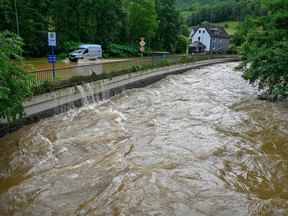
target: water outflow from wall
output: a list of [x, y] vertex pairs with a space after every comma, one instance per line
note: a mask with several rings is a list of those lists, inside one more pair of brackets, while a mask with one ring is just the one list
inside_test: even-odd
[[[191, 71], [180, 75], [171, 75], [160, 81], [144, 88], [132, 89], [104, 101], [89, 103], [82, 107], [41, 121], [8, 135], [0, 140], [0, 209], [2, 215], [199, 215], [288, 215], [287, 173], [288, 175], [288, 102], [274, 103], [256, 100], [257, 90], [242, 80], [241, 75], [233, 70], [237, 63], [225, 63]], [[84, 87], [85, 98], [90, 94], [88, 89]]]
[[81, 95], [82, 97], [82, 103], [83, 105], [87, 105], [88, 103], [88, 98], [85, 91], [82, 86], [78, 85], [76, 87]]
[[[84, 105], [88, 105], [90, 103], [94, 103], [100, 99], [95, 94], [90, 84], [89, 83], [85, 83], [87, 84], [84, 84], [84, 89], [81, 85], [77, 85], [76, 87], [80, 94], [81, 94], [82, 100], [82, 104]], [[104, 94], [103, 92], [102, 94]]]

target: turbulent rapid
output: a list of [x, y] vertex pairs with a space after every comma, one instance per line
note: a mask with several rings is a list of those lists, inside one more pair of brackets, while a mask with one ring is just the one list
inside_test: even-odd
[[171, 75], [160, 81], [144, 88], [132, 89], [105, 100], [92, 103], [23, 128], [5, 137], [0, 140], [0, 215], [134, 215], [172, 215], [181, 216], [194, 215], [198, 216], [217, 215], [288, 215], [288, 102], [273, 103], [257, 100], [257, 88], [251, 86], [241, 78], [241, 74], [233, 69], [238, 63], [224, 63], [192, 70], [180, 75]]

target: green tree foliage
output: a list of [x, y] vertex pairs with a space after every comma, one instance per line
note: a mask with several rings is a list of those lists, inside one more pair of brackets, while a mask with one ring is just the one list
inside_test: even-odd
[[182, 6], [182, 11], [184, 11], [186, 19], [187, 25], [192, 26], [198, 25], [204, 21], [213, 22], [221, 22], [229, 20], [230, 21], [242, 21], [247, 15], [256, 16], [260, 16], [266, 13], [265, 8], [262, 8], [261, 5], [260, 0], [248, 1], [250, 0], [228, 0], [224, 1], [220, 0], [201, 0], [187, 1], [179, 0], [178, 4], [182, 4], [187, 6], [184, 9]]
[[175, 53], [186, 53], [187, 49], [187, 47], [189, 43], [190, 40], [186, 37], [182, 35], [178, 35], [177, 37], [177, 41]]
[[[7, 31], [3, 32], [0, 32], [0, 117], [5, 118], [9, 121], [14, 120], [18, 117], [25, 115], [24, 109], [22, 103], [26, 99], [28, 99], [32, 97], [31, 85], [33, 81], [32, 77], [26, 72], [21, 67], [21, 63], [22, 57], [19, 55], [24, 51], [20, 48], [23, 44], [22, 39], [18, 36]], [[14, 57], [15, 61], [11, 61], [10, 57]]]
[[101, 44], [104, 52], [109, 52], [109, 48], [110, 44], [130, 45], [139, 44], [139, 37], [144, 37], [148, 47], [155, 50], [163, 50], [172, 51], [179, 50], [177, 47], [177, 39], [181, 34], [188, 36], [189, 32], [185, 32], [180, 14], [177, 10], [175, 0], [166, 1], [162, 0], [157, 1], [153, 0], [48, 0], [40, 0], [36, 1], [32, 0], [0, 0], [0, 31], [8, 30], [17, 34], [17, 19], [19, 24], [19, 35], [23, 38], [24, 46], [23, 56], [28, 57], [41, 57], [49, 55], [51, 50], [47, 45], [47, 32], [53, 31], [57, 32], [57, 40], [58, 44], [55, 50], [56, 54], [68, 53], [67, 50], [73, 49], [72, 44], [91, 43]]
[[126, 21], [126, 16], [123, 4], [123, 0], [104, 0], [106, 1], [98, 0], [52, 0], [50, 11], [53, 30], [57, 32], [59, 36], [59, 44], [63, 43], [66, 41], [80, 41], [83, 43], [97, 43], [105, 46], [111, 43], [121, 41], [121, 34], [123, 34]]
[[254, 84], [258, 84], [259, 89], [266, 89], [268, 93], [275, 94], [275, 97], [279, 99], [284, 99], [288, 97], [288, 70], [287, 72], [288, 64], [288, 21], [288, 0], [276, 0], [274, 1], [265, 1], [270, 11], [266, 16], [259, 18], [255, 20], [259, 27], [257, 31], [254, 29], [249, 30], [245, 41], [242, 46], [242, 50], [241, 54], [243, 62], [240, 66], [239, 69], [243, 71], [243, 77]]
[[48, 25], [48, 18], [47, 14], [48, 12], [47, 8], [48, 8], [46, 0], [40, 0], [36, 1], [32, 0], [18, 0], [14, 1], [8, 0], [0, 0], [0, 9], [1, 13], [0, 18], [0, 31], [9, 30], [7, 31], [18, 33], [17, 29], [16, 20], [18, 21], [19, 32], [19, 36], [23, 39], [24, 44], [23, 51], [24, 49], [23, 55], [34, 56], [45, 55], [47, 51], [47, 45], [46, 32]]
[[174, 53], [176, 49], [177, 41], [178, 37], [181, 33], [181, 26], [183, 23], [181, 18], [180, 13], [176, 7], [176, 3], [175, 0], [158, 0], [156, 5], [156, 9], [158, 16], [159, 22], [159, 26], [156, 32], [156, 34], [153, 41], [154, 46], [160, 49]]
[[147, 39], [152, 37], [155, 33], [155, 31], [158, 27], [158, 23], [157, 16], [155, 8], [155, 1], [153, 0], [133, 0], [135, 1], [128, 0], [125, 5], [126, 5], [128, 13], [128, 18], [127, 33], [130, 41], [133, 42], [139, 42], [140, 37], [143, 37]]
[[254, 30], [257, 28], [256, 23], [254, 21], [254, 17], [250, 16], [246, 16], [243, 22], [240, 22], [238, 26], [237, 27], [237, 32], [234, 33], [231, 39], [231, 43], [235, 45], [236, 46], [240, 46], [245, 42], [246, 38], [247, 35], [249, 31]]
[[0, 30], [10, 30], [16, 32], [17, 32], [16, 24], [15, 20], [16, 20], [15, 10], [13, 1], [9, 0], [0, 0], [0, 12], [1, 10], [0, 17]]
[[111, 43], [117, 43], [121, 42], [122, 36], [125, 32], [124, 31], [126, 24], [127, 26], [126, 19], [127, 21], [126, 16], [124, 9], [123, 2], [123, 0], [105, 0], [101, 1], [97, 0], [94, 0], [94, 4], [93, 5], [96, 9], [96, 20], [97, 24], [96, 29], [96, 33], [94, 38], [94, 42], [100, 43], [104, 46], [106, 46]]

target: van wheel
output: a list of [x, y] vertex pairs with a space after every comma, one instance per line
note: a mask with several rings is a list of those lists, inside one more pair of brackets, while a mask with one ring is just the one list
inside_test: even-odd
[[77, 59], [68, 59], [72, 62], [77, 62], [79, 60]]

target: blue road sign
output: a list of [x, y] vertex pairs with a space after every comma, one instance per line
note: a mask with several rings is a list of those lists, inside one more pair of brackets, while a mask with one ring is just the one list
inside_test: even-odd
[[48, 61], [51, 63], [53, 63], [57, 61], [56, 55], [49, 55], [48, 57]]

